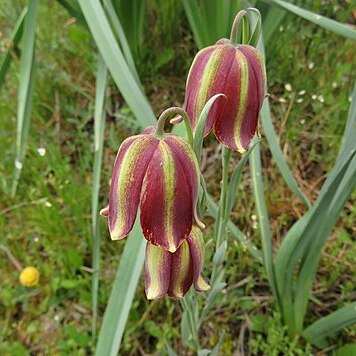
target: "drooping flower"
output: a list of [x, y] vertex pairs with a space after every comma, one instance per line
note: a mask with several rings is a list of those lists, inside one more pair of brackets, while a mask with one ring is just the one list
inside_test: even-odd
[[145, 284], [146, 294], [148, 299], [156, 299], [167, 295], [174, 298], [182, 298], [188, 291], [193, 283], [196, 290], [200, 292], [207, 291], [210, 287], [201, 275], [204, 259], [204, 242], [201, 230], [194, 225], [189, 235], [176, 252], [171, 253], [161, 248], [148, 243], [146, 249], [145, 274]]
[[222, 143], [235, 151], [245, 152], [257, 129], [259, 113], [266, 93], [266, 78], [263, 58], [257, 49], [249, 45], [235, 45], [226, 39], [221, 39], [215, 45], [202, 49], [196, 56], [192, 64], [187, 78], [185, 102], [184, 107], [189, 117], [194, 132], [199, 116], [204, 106], [209, 99], [216, 94], [223, 93], [226, 97], [219, 97], [210, 110], [205, 130], [205, 136], [213, 129], [218, 140]]
[[102, 215], [107, 216], [111, 239], [116, 240], [121, 239], [128, 235], [133, 226], [139, 205], [140, 205], [140, 221], [144, 236], [150, 243], [171, 252], [175, 252], [190, 234], [194, 220], [200, 226], [205, 226], [198, 220], [196, 208], [200, 178], [199, 167], [193, 149], [187, 141], [173, 134], [157, 135], [154, 127], [149, 127], [140, 134], [126, 139], [120, 147], [114, 165], [110, 189], [109, 205], [101, 211]]
[[39, 280], [39, 272], [35, 267], [29, 266], [30, 267], [25, 267], [21, 272], [19, 278], [21, 285], [28, 287], [31, 287], [36, 286]]

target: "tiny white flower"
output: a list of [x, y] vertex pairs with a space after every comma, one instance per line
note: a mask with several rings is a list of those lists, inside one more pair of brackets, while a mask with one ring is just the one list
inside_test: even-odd
[[289, 92], [293, 91], [292, 90], [292, 88], [291, 84], [287, 83], [286, 85], [285, 83], [285, 89]]
[[332, 88], [335, 88], [333, 89], [337, 88], [337, 82], [334, 81], [332, 84]]
[[284, 103], [286, 103], [286, 99], [285, 99], [281, 97], [280, 99], [279, 97], [279, 102]]
[[256, 221], [257, 220], [257, 216], [254, 214], [251, 215], [251, 220]]
[[306, 91], [305, 89], [302, 90], [297, 93], [302, 96], [303, 95], [307, 92]]
[[297, 98], [296, 101], [298, 103], [302, 103], [303, 102], [303, 98]]
[[37, 150], [38, 154], [42, 157], [46, 155], [46, 149], [43, 147], [39, 147]]
[[314, 68], [315, 63], [314, 62], [310, 62], [308, 66], [308, 67], [310, 70]]
[[16, 169], [20, 170], [20, 168], [21, 170], [23, 166], [22, 162], [18, 161], [20, 160], [15, 160], [15, 165]]
[[52, 207], [52, 204], [48, 201], [46, 201], [44, 205], [47, 207]]
[[54, 321], [58, 322], [60, 319], [59, 315], [55, 315], [54, 317]]
[[284, 28], [284, 26], [280, 26], [279, 29], [280, 32], [283, 32]]
[[33, 238], [33, 241], [36, 243], [40, 242], [39, 241], [39, 237], [37, 236]]
[[305, 119], [301, 119], [300, 122], [300, 124], [303, 124], [301, 125], [305, 124]]
[[313, 100], [316, 100], [317, 99], [317, 95], [314, 94], [311, 96]]
[[321, 95], [320, 96], [319, 94], [318, 99], [322, 104], [325, 100], [324, 97]]

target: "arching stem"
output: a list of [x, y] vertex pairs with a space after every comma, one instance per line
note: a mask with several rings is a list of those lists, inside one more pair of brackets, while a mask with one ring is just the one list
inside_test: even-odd
[[237, 38], [238, 30], [242, 19], [247, 15], [247, 11], [243, 10], [242, 10], [238, 12], [234, 20], [232, 27], [230, 38], [231, 43], [236, 44], [237, 44], [238, 39]]
[[178, 115], [181, 115], [184, 121], [186, 130], [187, 132], [188, 140], [192, 146], [193, 144], [193, 133], [190, 125], [189, 118], [186, 112], [182, 109], [178, 107], [171, 107], [162, 112], [158, 120], [155, 134], [159, 136], [163, 136], [164, 132], [164, 129], [165, 121], [170, 117]]

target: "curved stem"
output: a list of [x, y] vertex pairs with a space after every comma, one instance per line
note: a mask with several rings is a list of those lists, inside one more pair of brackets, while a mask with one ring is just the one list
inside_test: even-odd
[[230, 39], [231, 43], [236, 44], [237, 44], [237, 39], [238, 29], [240, 25], [240, 23], [243, 17], [247, 15], [247, 11], [243, 10], [242, 10], [238, 12], [234, 20], [231, 31]]
[[192, 146], [193, 144], [193, 133], [190, 124], [189, 118], [186, 112], [182, 109], [178, 107], [171, 107], [162, 112], [157, 122], [156, 135], [161, 136], [163, 136], [164, 132], [164, 128], [165, 122], [168, 118], [174, 115], [181, 115], [184, 121], [186, 130], [187, 132], [188, 140]]
[[22, 271], [23, 269], [21, 265], [15, 257], [7, 247], [3, 245], [0, 245], [0, 250], [4, 251], [10, 260], [18, 271]]

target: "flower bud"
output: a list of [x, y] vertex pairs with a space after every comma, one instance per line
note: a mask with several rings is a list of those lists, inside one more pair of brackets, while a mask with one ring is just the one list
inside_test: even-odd
[[167, 295], [178, 299], [183, 297], [188, 291], [193, 283], [196, 290], [200, 292], [206, 291], [210, 288], [204, 279], [201, 274], [205, 255], [204, 246], [204, 242], [201, 230], [194, 225], [190, 234], [175, 253], [171, 253], [159, 247], [154, 246], [148, 243], [146, 249], [146, 257], [145, 268], [146, 276], [145, 280], [146, 294], [148, 299], [156, 299]]
[[36, 285], [38, 283], [39, 279], [39, 271], [34, 267], [25, 267], [21, 272], [19, 278], [21, 285], [28, 287], [32, 287]]
[[197, 125], [199, 117], [206, 102], [213, 96], [220, 93], [225, 94], [226, 98], [222, 97], [217, 99], [210, 110], [205, 130], [205, 136], [213, 129], [218, 140], [223, 144], [236, 151], [243, 152], [247, 149], [257, 129], [258, 117], [266, 92], [266, 78], [263, 58], [257, 49], [249, 45], [233, 45], [228, 39], [221, 39], [215, 45], [203, 49], [196, 55], [189, 72], [186, 87], [186, 94], [184, 107], [188, 115], [194, 132]]
[[152, 244], [174, 253], [191, 232], [193, 219], [199, 226], [203, 225], [198, 219], [196, 209], [200, 179], [200, 174], [198, 164], [193, 149], [187, 141], [175, 135], [170, 134], [156, 135], [153, 128], [147, 128], [143, 133], [126, 139], [122, 144], [118, 152], [114, 165], [110, 190], [109, 205], [100, 212], [104, 216], [108, 216], [108, 224], [112, 240], [121, 239], [128, 235], [132, 228], [136, 217], [138, 207], [140, 203], [140, 221], [144, 236]]

